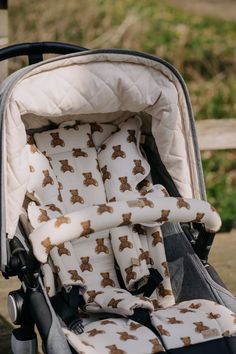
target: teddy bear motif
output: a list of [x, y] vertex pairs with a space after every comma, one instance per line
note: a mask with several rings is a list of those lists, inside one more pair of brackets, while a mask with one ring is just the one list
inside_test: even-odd
[[142, 161], [140, 160], [133, 160], [134, 162], [134, 166], [132, 170], [133, 175], [141, 174], [143, 175], [145, 174], [145, 170], [143, 166], [142, 165]]
[[107, 246], [104, 245], [104, 238], [97, 238], [96, 240], [97, 246], [95, 247], [95, 251], [97, 254], [104, 253], [109, 254], [109, 250]]
[[98, 184], [97, 180], [92, 177], [92, 173], [90, 172], [86, 172], [88, 173], [83, 173], [84, 179], [83, 184], [87, 187], [91, 185], [98, 186]]
[[129, 143], [133, 143], [132, 142], [136, 144], [137, 142], [137, 140], [135, 134], [135, 130], [131, 130], [129, 129], [127, 130], [128, 134], [127, 140]]
[[145, 260], [147, 265], [153, 265], [154, 263], [153, 259], [151, 258], [148, 250], [145, 251], [141, 248], [139, 248], [140, 252], [141, 252], [139, 256], [139, 259], [140, 261]]
[[103, 272], [101, 273], [100, 274], [102, 278], [101, 282], [101, 286], [103, 287], [110, 286], [115, 287], [115, 283], [110, 277], [109, 272]]
[[178, 197], [177, 200], [177, 207], [180, 208], [185, 208], [189, 210], [190, 208], [190, 204], [187, 202], [182, 198]]
[[161, 211], [161, 217], [156, 220], [156, 222], [166, 222], [168, 221], [168, 217], [170, 213], [170, 210], [166, 210], [164, 209], [162, 210]]
[[129, 325], [129, 329], [133, 331], [135, 331], [143, 326], [140, 324], [135, 322], [131, 322]]
[[49, 171], [48, 169], [44, 170], [42, 172], [44, 176], [43, 182], [42, 183], [42, 187], [46, 187], [48, 184], [53, 185], [54, 183], [53, 178], [50, 176]]
[[201, 222], [201, 221], [205, 215], [205, 213], [198, 213], [200, 212], [196, 213], [196, 218], [190, 222], [197, 222], [197, 223]]
[[116, 201], [116, 197], [111, 197], [113, 198], [109, 199], [109, 202], [115, 202]]
[[89, 234], [94, 233], [94, 231], [91, 227], [91, 221], [89, 220], [85, 220], [87, 221], [84, 221], [80, 223], [83, 229], [83, 230], [80, 235], [80, 237], [89, 237]]
[[208, 315], [208, 318], [211, 319], [217, 319], [221, 317], [221, 315], [219, 314], [215, 314], [212, 312], [211, 311]]
[[48, 221], [50, 219], [48, 215], [46, 210], [39, 208], [40, 212], [40, 214], [37, 219], [40, 223]]
[[69, 224], [71, 223], [71, 219], [68, 217], [62, 216], [58, 216], [60, 217], [57, 217], [55, 222], [54, 225], [57, 229], [58, 228], [62, 225], [65, 224]]
[[179, 309], [180, 313], [185, 314], [189, 312], [193, 312], [195, 311], [191, 310], [185, 308], [181, 308], [183, 309]]
[[198, 303], [196, 304], [193, 303], [189, 305], [189, 308], [194, 309], [198, 309], [202, 306], [201, 303]]
[[71, 195], [70, 200], [72, 204], [81, 203], [79, 204], [84, 204], [84, 200], [80, 195], [79, 197], [79, 193], [78, 189], [70, 189], [69, 191]]
[[172, 291], [164, 288], [163, 284], [160, 284], [158, 287], [158, 292], [161, 297], [169, 296], [172, 295]]
[[27, 194], [26, 194], [28, 198], [35, 202], [35, 203], [38, 207], [40, 204], [39, 200], [38, 199], [35, 195], [35, 191], [31, 191], [33, 192], [27, 192]]
[[91, 132], [93, 133], [98, 132], [102, 133], [103, 131], [103, 130], [102, 126], [98, 124], [95, 122], [94, 123], [90, 123], [91, 128]]
[[54, 273], [56, 280], [57, 278], [57, 276], [61, 270], [59, 266], [55, 265], [54, 266], [54, 272], [56, 273]]
[[79, 275], [77, 270], [68, 270], [68, 273], [71, 274], [71, 278], [70, 279], [75, 282], [78, 281], [82, 281], [80, 282], [84, 283], [84, 279]]
[[58, 190], [58, 194], [57, 199], [59, 202], [63, 202], [62, 196], [59, 188]]
[[92, 337], [93, 337], [99, 334], [103, 334], [106, 332], [103, 330], [98, 330], [95, 328], [93, 329], [88, 331], [85, 333], [89, 333], [89, 336]]
[[164, 352], [164, 349], [160, 342], [159, 342], [157, 338], [153, 339], [149, 339], [149, 342], [153, 345], [152, 350], [151, 354], [152, 353], [155, 353]]
[[72, 155], [76, 158], [81, 157], [88, 157], [88, 154], [85, 152], [81, 150], [83, 149], [79, 148], [74, 148], [72, 149], [73, 153]]
[[130, 213], [126, 213], [122, 214], [122, 219], [123, 219], [122, 223], [119, 224], [119, 226], [123, 226], [132, 224], [131, 218], [132, 214], [131, 211]]
[[60, 208], [55, 205], [56, 204], [50, 203], [52, 204], [46, 204], [45, 206], [50, 210], [54, 212], [58, 212], [62, 214], [62, 212]]
[[119, 157], [123, 158], [127, 157], [126, 156], [125, 152], [121, 150], [121, 145], [117, 145], [112, 147], [114, 151], [112, 154], [111, 158], [113, 159], [111, 160], [114, 160]]
[[45, 249], [46, 254], [49, 254], [53, 247], [54, 247], [51, 242], [50, 237], [48, 237], [42, 241], [41, 240], [41, 244]]
[[102, 325], [106, 325], [111, 324], [117, 325], [117, 323], [111, 320], [103, 320], [99, 323]]
[[184, 345], [185, 346], [190, 346], [191, 344], [191, 339], [188, 335], [187, 337], [182, 337], [180, 338]]
[[209, 329], [209, 327], [204, 325], [202, 321], [198, 322], [194, 322], [193, 324], [196, 326], [195, 331], [195, 332], [200, 333]]
[[106, 212], [111, 213], [113, 213], [113, 208], [104, 203], [105, 204], [99, 204], [97, 209], [97, 213], [100, 215]]
[[138, 233], [140, 235], [147, 235], [147, 232], [145, 228], [140, 224], [134, 224], [132, 230], [134, 232]]
[[128, 266], [130, 267], [125, 268], [126, 276], [126, 282], [128, 285], [131, 280], [135, 280], [137, 277], [137, 273], [133, 271], [133, 266]]
[[87, 145], [89, 147], [94, 147], [95, 146], [93, 141], [92, 134], [88, 133], [87, 134], [88, 138]]
[[96, 167], [98, 172], [100, 173], [101, 171], [100, 172], [100, 167], [98, 159], [96, 157]]
[[102, 291], [88, 290], [87, 293], [89, 296], [88, 301], [87, 299], [87, 303], [93, 303], [97, 295], [103, 294], [104, 292]]
[[168, 191], [164, 188], [162, 188], [161, 191], [163, 193], [164, 197], [169, 197], [169, 195]]
[[34, 173], [35, 172], [35, 168], [31, 165], [29, 165], [29, 167], [30, 173]]
[[42, 151], [43, 155], [46, 157], [51, 168], [53, 169], [52, 162], [52, 158], [48, 155], [46, 151]]
[[54, 149], [57, 145], [58, 146], [64, 147], [65, 146], [65, 142], [59, 137], [59, 133], [57, 132], [53, 132], [55, 133], [50, 133], [50, 134], [52, 138], [51, 143], [51, 145]]
[[171, 336], [171, 335], [167, 330], [163, 328], [163, 325], [158, 325], [157, 328], [161, 335], [166, 336]]
[[184, 322], [180, 320], [177, 320], [176, 317], [167, 317], [167, 321], [168, 319], [167, 323], [170, 324], [183, 324]]
[[152, 305], [153, 303], [154, 311], [155, 311], [160, 307], [157, 299], [151, 299]]
[[130, 191], [132, 191], [131, 185], [128, 182], [128, 177], [126, 176], [122, 176], [124, 177], [120, 177], [118, 178], [120, 182], [120, 188], [119, 188], [121, 192]]
[[133, 243], [128, 240], [128, 236], [126, 235], [124, 236], [120, 236], [119, 239], [120, 240], [119, 251], [121, 252], [125, 249], [127, 248], [132, 249], [133, 247]]
[[57, 245], [58, 253], [59, 256], [65, 255], [70, 256], [71, 254], [71, 252], [65, 247], [65, 243], [61, 243]]
[[164, 269], [164, 275], [165, 277], [169, 277], [169, 270], [168, 265], [166, 261], [162, 262], [161, 264]]
[[107, 147], [107, 145], [103, 143], [102, 145], [101, 143], [100, 150], [100, 151], [105, 150]]
[[132, 340], [137, 340], [138, 338], [136, 336], [132, 335], [131, 336], [128, 332], [124, 331], [122, 332], [115, 332], [120, 335], [120, 340], [126, 341], [131, 339]]
[[80, 264], [80, 268], [82, 272], [87, 271], [91, 272], [93, 271], [93, 267], [91, 263], [89, 263], [90, 257], [88, 256], [82, 256], [84, 257], [80, 257], [82, 263]]
[[103, 183], [105, 183], [105, 181], [111, 179], [111, 174], [107, 169], [107, 165], [105, 165], [101, 168], [102, 176]]
[[113, 345], [107, 345], [106, 348], [109, 349], [109, 354], [127, 354], [125, 351], [118, 348], [117, 347], [114, 343]]
[[59, 161], [61, 164], [61, 168], [60, 168], [63, 173], [68, 172], [74, 173], [74, 168], [70, 165], [69, 164], [68, 160], [66, 159], [62, 160], [59, 160]]
[[159, 243], [163, 243], [163, 239], [159, 231], [156, 231], [150, 235], [153, 237], [152, 244], [153, 248], [154, 247]]
[[119, 303], [125, 299], [116, 299], [112, 298], [109, 302], [107, 306], [108, 307], [117, 308]]
[[140, 207], [144, 207], [147, 206], [151, 208], [154, 208], [154, 203], [150, 200], [149, 200], [146, 198], [138, 198], [138, 200], [142, 201], [142, 206]]

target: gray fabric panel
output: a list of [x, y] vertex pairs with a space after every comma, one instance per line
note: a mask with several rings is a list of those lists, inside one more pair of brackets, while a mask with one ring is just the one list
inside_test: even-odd
[[194, 299], [206, 299], [215, 301], [225, 306], [234, 312], [236, 312], [236, 299], [230, 292], [215, 282], [211, 277], [203, 265], [198, 257], [194, 252], [189, 242], [178, 224], [170, 224], [166, 223], [162, 227], [163, 232], [167, 258], [169, 265], [171, 276], [171, 280], [173, 289], [177, 302]]

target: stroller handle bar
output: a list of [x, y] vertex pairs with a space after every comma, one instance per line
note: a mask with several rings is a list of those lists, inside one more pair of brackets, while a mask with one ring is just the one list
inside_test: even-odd
[[34, 64], [43, 60], [43, 54], [59, 54], [63, 55], [78, 52], [89, 50], [87, 49], [73, 44], [69, 44], [61, 42], [36, 42], [30, 43], [22, 43], [16, 44], [9, 46], [0, 49], [0, 61], [6, 60], [18, 56], [28, 56], [29, 65]]
[[136, 224], [142, 224], [148, 226], [153, 226], [160, 225], [167, 221], [172, 222], [193, 222], [205, 224], [206, 231], [213, 234], [218, 231], [221, 225], [221, 220], [219, 215], [213, 207], [208, 202], [200, 200], [169, 197], [157, 198], [139, 198], [128, 201], [120, 201], [86, 207], [78, 211], [52, 219], [44, 223], [37, 228], [29, 235], [33, 248], [34, 255], [41, 263], [45, 263], [50, 250], [55, 246], [61, 243], [72, 240], [77, 238], [86, 237], [95, 232], [110, 229], [121, 226]]

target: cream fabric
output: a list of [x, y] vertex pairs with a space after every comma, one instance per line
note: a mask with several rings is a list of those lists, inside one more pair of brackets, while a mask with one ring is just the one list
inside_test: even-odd
[[25, 128], [40, 127], [46, 125], [51, 121], [59, 123], [66, 120], [76, 119], [85, 122], [87, 121], [101, 123], [119, 121], [132, 114], [131, 112], [144, 113], [143, 120], [148, 131], [152, 133], [156, 141], [162, 160], [175, 182], [183, 197], [194, 198], [199, 198], [199, 188], [193, 142], [189, 125], [188, 113], [182, 87], [172, 72], [161, 64], [152, 60], [130, 55], [103, 54], [89, 54], [81, 56], [76, 55], [51, 62], [45, 63], [26, 74], [16, 83], [5, 105], [4, 124], [4, 146], [5, 150], [3, 163], [6, 174], [6, 226], [10, 238], [14, 235], [29, 176], [29, 172], [27, 168], [27, 152], [25, 148], [26, 140]]

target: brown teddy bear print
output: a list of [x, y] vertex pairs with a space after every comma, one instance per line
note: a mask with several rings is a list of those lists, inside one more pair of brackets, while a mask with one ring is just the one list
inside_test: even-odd
[[205, 213], [196, 213], [196, 217], [193, 221], [192, 219], [192, 222], [197, 222], [197, 223], [201, 222], [201, 221], [205, 215]]
[[92, 134], [88, 133], [87, 134], [88, 138], [87, 145], [89, 147], [95, 147], [92, 136]]
[[40, 223], [48, 221], [50, 219], [47, 214], [47, 211], [43, 209], [39, 208], [40, 212], [40, 214], [37, 219]]
[[102, 325], [106, 325], [111, 324], [117, 325], [117, 323], [111, 320], [103, 320], [99, 323]]
[[91, 128], [91, 132], [93, 133], [98, 132], [102, 133], [103, 131], [103, 130], [102, 126], [94, 122], [95, 123], [90, 123]]
[[137, 273], [133, 271], [133, 266], [128, 266], [130, 267], [125, 268], [126, 276], [126, 282], [128, 285], [131, 280], [135, 280], [137, 277]]
[[129, 329], [133, 331], [135, 331], [143, 326], [140, 324], [135, 322], [131, 322], [129, 325]]
[[109, 199], [109, 202], [115, 202], [116, 201], [116, 197], [111, 197], [113, 198]]
[[143, 175], [145, 174], [145, 170], [143, 166], [142, 167], [142, 163], [141, 160], [133, 160], [134, 162], [134, 166], [132, 170], [133, 175], [141, 174]]
[[133, 243], [128, 240], [128, 236], [126, 235], [124, 236], [120, 236], [119, 239], [120, 240], [119, 251], [121, 252], [125, 249], [127, 248], [132, 249], [133, 247]]
[[84, 179], [83, 184], [87, 187], [91, 185], [96, 186], [98, 186], [98, 184], [97, 180], [92, 177], [92, 173], [90, 172], [85, 172], [87, 173], [83, 173]]
[[107, 246], [104, 245], [104, 238], [97, 238], [96, 240], [97, 246], [95, 248], [95, 252], [98, 254], [102, 253], [109, 254], [109, 250]]
[[193, 312], [195, 311], [191, 310], [185, 308], [181, 308], [183, 309], [179, 309], [180, 313], [185, 314], [189, 312]]
[[148, 250], [145, 251], [141, 248], [139, 248], [140, 252], [141, 252], [139, 256], [139, 259], [140, 261], [145, 260], [147, 265], [153, 265], [154, 263], [153, 259], [151, 258]]
[[71, 274], [71, 280], [75, 282], [78, 281], [82, 281], [80, 282], [84, 283], [84, 279], [79, 275], [77, 270], [68, 270], [68, 273]]
[[54, 225], [57, 229], [58, 228], [62, 225], [65, 224], [69, 224], [71, 223], [71, 219], [68, 217], [62, 216], [58, 216], [60, 217], [57, 217], [55, 222]]
[[35, 195], [35, 191], [31, 192], [27, 192], [27, 194], [26, 194], [28, 198], [35, 202], [38, 207], [40, 204], [39, 200], [38, 199]]
[[58, 253], [59, 256], [65, 255], [70, 256], [71, 254], [71, 252], [65, 247], [65, 243], [61, 243], [57, 245]]
[[127, 140], [129, 143], [133, 143], [132, 142], [136, 144], [137, 142], [137, 140], [135, 134], [135, 130], [131, 130], [129, 129], [127, 130], [128, 134]]
[[108, 349], [109, 349], [109, 354], [127, 354], [125, 351], [118, 348], [117, 347], [114, 343], [113, 345], [109, 345], [105, 347]]
[[78, 149], [74, 148], [72, 149], [73, 153], [72, 155], [76, 158], [81, 157], [88, 157], [88, 154], [85, 152], [81, 150], [83, 149], [77, 148]]
[[189, 210], [190, 208], [190, 204], [184, 200], [185, 199], [179, 197], [178, 199], [177, 197], [177, 207], [180, 208], [185, 208]]
[[30, 173], [34, 173], [35, 172], [35, 168], [31, 165], [29, 165], [29, 167]]
[[133, 224], [133, 227], [132, 231], [138, 233], [140, 235], [147, 235], [147, 231], [146, 230], [143, 226], [139, 224], [135, 224], [134, 226]]
[[115, 332], [120, 335], [120, 340], [124, 341], [131, 340], [136, 340], [139, 338], [135, 337], [137, 336], [131, 335], [127, 332], [126, 331], [122, 332]]
[[58, 212], [62, 214], [62, 213], [61, 209], [56, 206], [56, 205], [52, 203], [53, 204], [49, 204], [45, 205], [50, 210], [54, 212]]
[[162, 262], [161, 264], [164, 269], [164, 276], [167, 277], [169, 276], [169, 272], [168, 265], [166, 261]]
[[70, 189], [69, 191], [71, 195], [70, 200], [72, 204], [81, 203], [79, 204], [84, 204], [84, 200], [80, 195], [79, 197], [79, 193], [78, 189]]
[[165, 209], [161, 210], [161, 217], [156, 220], [156, 222], [164, 222], [168, 221], [168, 217], [170, 213], [170, 210], [163, 210]]
[[90, 258], [89, 256], [82, 256], [84, 257], [80, 257], [82, 263], [80, 264], [80, 268], [82, 272], [87, 271], [91, 272], [93, 271], [93, 267], [92, 266], [89, 262]]
[[189, 308], [194, 309], [198, 309], [202, 306], [201, 303], [198, 303], [196, 304], [193, 303], [189, 305]]
[[102, 291], [88, 290], [87, 293], [89, 296], [88, 301], [87, 299], [87, 303], [93, 303], [97, 295], [103, 294], [104, 292]]
[[171, 336], [171, 335], [167, 330], [163, 328], [163, 325], [158, 325], [157, 328], [161, 335], [166, 336]]
[[153, 345], [152, 350], [151, 354], [152, 353], [156, 353], [155, 354], [160, 352], [164, 352], [164, 348], [163, 347], [158, 340], [159, 339], [154, 338], [156, 339], [150, 339], [149, 342]]
[[99, 334], [103, 334], [106, 332], [103, 330], [98, 330], [95, 328], [93, 329], [88, 331], [85, 333], [89, 333], [89, 336], [92, 337], [93, 337]]
[[107, 205], [108, 204], [99, 204], [97, 209], [97, 213], [100, 215], [106, 212], [111, 213], [113, 213], [113, 209], [112, 207]]
[[185, 346], [190, 346], [191, 344], [191, 339], [188, 335], [187, 337], [182, 337], [180, 338], [184, 345]]
[[45, 249], [46, 254], [49, 254], [52, 249], [54, 246], [55, 245], [52, 245], [50, 238], [51, 237], [48, 237], [42, 241], [41, 240], [41, 244]]
[[42, 172], [44, 176], [43, 182], [42, 183], [42, 187], [46, 187], [48, 184], [53, 185], [54, 183], [53, 178], [50, 176], [49, 171], [48, 169], [44, 170]]
[[154, 247], [159, 243], [163, 243], [163, 239], [159, 231], [156, 231], [150, 235], [153, 237], [152, 244], [153, 248]]
[[121, 150], [121, 145], [117, 145], [112, 147], [114, 151], [112, 154], [111, 158], [114, 160], [119, 157], [121, 158], [125, 158], [126, 156], [125, 152]]
[[154, 307], [154, 311], [155, 311], [160, 307], [157, 299], [152, 299], [151, 301]]
[[154, 203], [150, 200], [149, 200], [146, 198], [138, 198], [138, 200], [142, 201], [142, 207], [149, 206], [147, 207], [154, 208]]
[[59, 161], [61, 164], [61, 170], [63, 173], [68, 172], [74, 173], [74, 168], [70, 165], [69, 164], [68, 160], [66, 159], [64, 160], [59, 160]]
[[195, 331], [195, 332], [200, 333], [209, 329], [209, 327], [204, 325], [202, 321], [198, 322], [194, 322], [193, 324], [196, 326]]
[[208, 318], [211, 319], [217, 319], [221, 317], [221, 315], [219, 314], [215, 314], [212, 312], [211, 311], [208, 315]]
[[65, 142], [59, 137], [59, 133], [57, 132], [53, 132], [55, 133], [50, 133], [50, 134], [52, 138], [51, 142], [51, 146], [54, 148], [58, 146], [64, 147], [65, 146]]
[[132, 214], [131, 211], [130, 213], [126, 213], [122, 214], [122, 217], [123, 221], [120, 225], [119, 223], [119, 226], [123, 226], [132, 224], [131, 218]]
[[89, 234], [94, 233], [94, 229], [91, 228], [91, 221], [89, 220], [85, 220], [87, 221], [84, 221], [80, 223], [83, 229], [83, 230], [80, 235], [80, 237], [89, 237]]
[[107, 165], [105, 165], [101, 168], [102, 176], [103, 183], [105, 183], [105, 181], [111, 179], [111, 174], [107, 169]]
[[103, 272], [101, 273], [100, 274], [102, 278], [101, 282], [101, 286], [103, 287], [110, 286], [115, 287], [115, 283], [110, 277], [109, 272]]
[[118, 304], [125, 299], [116, 299], [112, 298], [109, 302], [107, 306], [108, 307], [117, 308]]
[[158, 292], [161, 297], [169, 296], [172, 295], [172, 291], [164, 288], [163, 284], [160, 284], [158, 287]]
[[120, 188], [119, 188], [121, 192], [130, 191], [132, 191], [131, 185], [128, 182], [128, 177], [126, 176], [122, 176], [124, 177], [120, 177], [118, 178], [120, 182]]
[[57, 199], [59, 202], [63, 202], [62, 196], [60, 190], [58, 190], [58, 194]]
[[167, 323], [170, 324], [183, 324], [184, 322], [180, 320], [177, 320], [176, 317], [168, 317], [167, 320], [168, 320]]
[[169, 197], [169, 195], [168, 191], [164, 188], [161, 189], [161, 190], [165, 197]]

